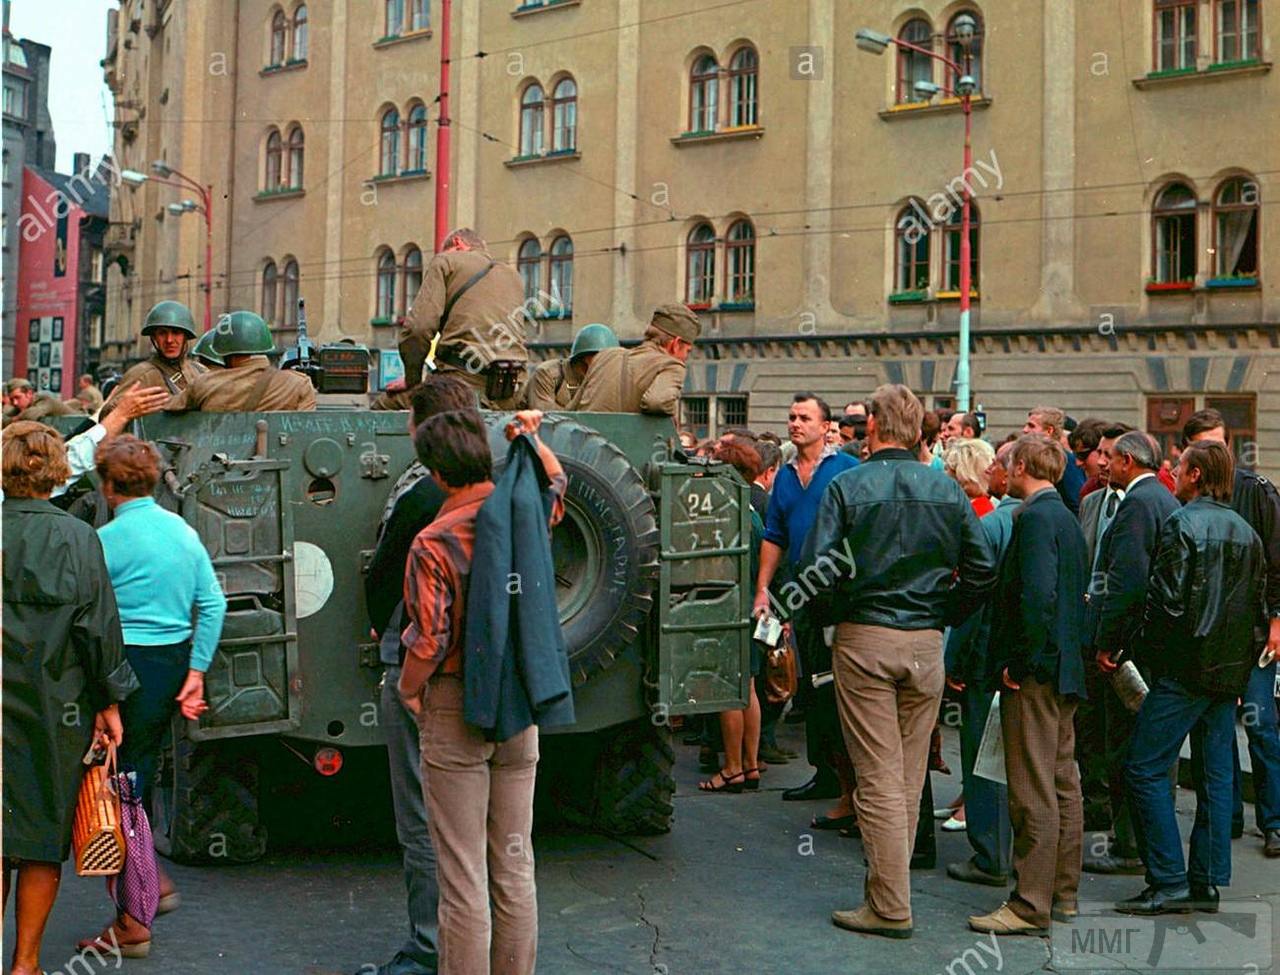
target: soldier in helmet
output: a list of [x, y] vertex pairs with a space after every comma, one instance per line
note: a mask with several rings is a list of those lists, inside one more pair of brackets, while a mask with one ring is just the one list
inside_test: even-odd
[[687, 359], [700, 332], [700, 323], [696, 315], [683, 304], [663, 304], [655, 309], [641, 343], [633, 349], [607, 349], [598, 353], [568, 409], [601, 412], [637, 412], [674, 415], [685, 378]]
[[[199, 336], [189, 353], [190, 357], [197, 360], [208, 369], [223, 369], [226, 364], [221, 354], [214, 350], [213, 345], [217, 338], [218, 332], [216, 328]], [[219, 325], [230, 316], [222, 316], [219, 320]]]
[[224, 360], [225, 369], [205, 372], [188, 388], [174, 397], [165, 408], [172, 413], [193, 410], [215, 412], [305, 411], [316, 409], [315, 390], [307, 377], [297, 372], [279, 370], [267, 359], [267, 355], [276, 351], [269, 327], [259, 315], [249, 311], [236, 311], [220, 319], [210, 346], [210, 351]]
[[585, 326], [575, 336], [568, 359], [556, 358], [540, 363], [534, 370], [523, 392], [524, 408], [545, 411], [568, 409], [597, 353], [606, 349], [619, 348], [619, 341], [611, 328], [604, 324], [593, 323]]
[[141, 333], [150, 339], [154, 352], [152, 356], [127, 370], [109, 399], [104, 409], [107, 413], [112, 409], [120, 391], [137, 381], [144, 388], [163, 386], [172, 394], [182, 393], [205, 369], [187, 356], [187, 343], [198, 336], [190, 310], [178, 301], [166, 300], [155, 304], [147, 314]]

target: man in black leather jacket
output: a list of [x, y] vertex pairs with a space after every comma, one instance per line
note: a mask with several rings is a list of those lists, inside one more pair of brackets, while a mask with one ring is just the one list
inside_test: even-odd
[[[868, 863], [865, 904], [855, 910], [834, 912], [833, 923], [850, 930], [899, 938], [911, 937], [912, 923], [908, 869], [930, 739], [944, 684], [942, 628], [961, 622], [981, 605], [995, 584], [994, 552], [963, 489], [943, 472], [920, 463], [912, 449], [919, 437], [923, 407], [907, 386], [885, 384], [873, 393], [867, 431], [872, 456], [862, 466], [835, 476], [822, 497], [798, 575], [828, 596], [827, 621], [837, 623], [832, 657], [842, 731], [859, 778], [855, 803]], [[853, 570], [846, 569], [839, 555], [852, 556]]]
[[[1250, 755], [1254, 789], [1256, 822], [1264, 837], [1264, 853], [1270, 857], [1280, 857], [1280, 721], [1275, 694], [1277, 665], [1275, 658], [1280, 655], [1280, 495], [1272, 481], [1236, 465], [1231, 500], [1231, 508], [1247, 521], [1262, 540], [1267, 564], [1266, 589], [1269, 623], [1267, 647], [1273, 659], [1266, 667], [1254, 667], [1243, 697], [1244, 708], [1250, 718], [1244, 722]], [[1229, 445], [1226, 423], [1218, 410], [1206, 409], [1193, 414], [1183, 429], [1183, 447], [1192, 442], [1215, 441]], [[1232, 835], [1239, 836], [1243, 831], [1242, 777], [1237, 746], [1234, 773]]]
[[[1234, 464], [1224, 444], [1208, 442], [1190, 444], [1180, 459], [1176, 496], [1187, 504], [1163, 523], [1153, 563], [1135, 656], [1150, 669], [1154, 682], [1138, 713], [1125, 770], [1138, 847], [1146, 868], [1147, 887], [1138, 895], [1115, 905], [1123, 913], [1148, 915], [1218, 909], [1218, 885], [1230, 883], [1230, 790], [1235, 701], [1245, 688], [1259, 651], [1265, 643], [1264, 562], [1262, 542], [1246, 521], [1228, 507]], [[1186, 735], [1190, 734], [1198, 807], [1190, 842], [1190, 868], [1184, 860], [1168, 775]]]

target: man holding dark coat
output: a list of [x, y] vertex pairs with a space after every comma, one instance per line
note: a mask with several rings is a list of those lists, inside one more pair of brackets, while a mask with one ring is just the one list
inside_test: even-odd
[[1078, 701], [1085, 693], [1082, 642], [1085, 620], [1084, 594], [1088, 571], [1083, 533], [1055, 487], [1067, 459], [1058, 444], [1043, 435], [1022, 436], [1009, 455], [1009, 493], [1025, 500], [1017, 512], [993, 607], [993, 630], [990, 655], [992, 672], [999, 674], [1010, 813], [1014, 834], [1013, 868], [1017, 883], [1007, 903], [989, 914], [968, 919], [973, 930], [995, 934], [1045, 934], [1052, 919], [1068, 920], [1076, 915], [1082, 844], [1082, 801], [1075, 755], [1074, 715]]

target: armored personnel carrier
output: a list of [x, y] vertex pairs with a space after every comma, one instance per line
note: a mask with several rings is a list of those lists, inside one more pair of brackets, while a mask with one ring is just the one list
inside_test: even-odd
[[[162, 764], [153, 827], [161, 853], [183, 862], [248, 862], [264, 854], [268, 841], [260, 806], [267, 775], [342, 776], [343, 764], [359, 750], [380, 748], [378, 687], [383, 671], [365, 612], [363, 576], [389, 496], [414, 459], [404, 413], [323, 407], [315, 412], [158, 414], [137, 422], [138, 434], [157, 444], [167, 467], [159, 500], [195, 526], [212, 557], [229, 604], [222, 637], [205, 682], [209, 711], [197, 722], [178, 721]], [[565, 518], [553, 534], [559, 608], [575, 685], [576, 725], [543, 736], [539, 808], [553, 808], [577, 825], [617, 833], [666, 831], [674, 811], [670, 717], [744, 706], [749, 678], [749, 489], [730, 467], [676, 460], [670, 419], [618, 414], [552, 414], [543, 423], [542, 436], [562, 460], [569, 478]], [[505, 461], [504, 414], [487, 414], [496, 466]], [[283, 749], [297, 757], [285, 774], [262, 759]]]

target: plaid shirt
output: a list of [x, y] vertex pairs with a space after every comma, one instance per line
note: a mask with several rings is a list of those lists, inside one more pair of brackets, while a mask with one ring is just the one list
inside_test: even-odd
[[[407, 652], [433, 664], [432, 673], [460, 674], [462, 670], [467, 588], [475, 544], [475, 521], [481, 506], [494, 490], [494, 483], [486, 481], [466, 488], [448, 498], [433, 521], [416, 536], [409, 552], [404, 588], [405, 612], [410, 625], [402, 633], [402, 642]], [[555, 498], [550, 523], [553, 527], [563, 516], [567, 477], [562, 474], [552, 479], [551, 488]]]

